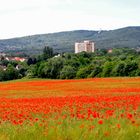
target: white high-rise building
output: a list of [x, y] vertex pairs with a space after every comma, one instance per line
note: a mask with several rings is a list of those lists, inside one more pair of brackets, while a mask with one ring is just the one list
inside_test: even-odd
[[88, 40], [80, 43], [78, 42], [75, 43], [75, 53], [79, 53], [84, 51], [87, 52], [94, 52], [95, 51], [94, 42]]

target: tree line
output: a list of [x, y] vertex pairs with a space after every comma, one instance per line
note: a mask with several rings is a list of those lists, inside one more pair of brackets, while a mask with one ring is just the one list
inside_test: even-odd
[[[133, 49], [127, 48], [113, 48], [112, 53], [108, 53], [108, 51], [104, 49], [100, 50], [97, 50], [93, 53], [82, 52], [77, 54], [71, 53], [62, 53], [61, 55], [57, 55], [57, 54], [53, 52], [53, 49], [49, 47], [45, 47], [42, 54], [40, 55], [29, 57], [27, 61], [23, 63], [18, 64], [20, 68], [16, 69], [15, 68], [18, 62], [9, 62], [6, 64], [8, 69], [4, 70], [0, 67], [0, 81], [10, 80], [15, 79], [24, 78], [22, 77], [35, 78], [39, 78], [60, 79], [69, 79], [84, 78], [105, 77], [111, 77], [136, 76], [140, 76], [140, 53]], [[5, 61], [1, 61], [2, 64]]]
[[[44, 57], [45, 53], [41, 56], [45, 58], [40, 61], [39, 61], [35, 64], [30, 66], [29, 73], [28, 73], [30, 77], [46, 78], [55, 79], [65, 79], [84, 78], [103, 77], [132, 76], [140, 76], [140, 53], [133, 49], [127, 48], [115, 48], [117, 49], [113, 49], [112, 53], [108, 53], [107, 50], [101, 49], [103, 50], [96, 50], [96, 52], [95, 53], [91, 53], [83, 52], [77, 54], [69, 53], [65, 53], [58, 57]], [[51, 55], [53, 54], [52, 52]]]

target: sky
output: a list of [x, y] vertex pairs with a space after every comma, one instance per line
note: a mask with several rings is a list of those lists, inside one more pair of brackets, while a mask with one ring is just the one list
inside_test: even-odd
[[129, 26], [140, 26], [140, 19], [139, 15], [140, 11], [140, 0], [0, 0], [0, 39], [5, 39], [9, 38], [25, 36], [29, 35], [49, 33], [64, 31], [77, 30], [83, 29], [84, 30], [109, 30], [116, 29]]

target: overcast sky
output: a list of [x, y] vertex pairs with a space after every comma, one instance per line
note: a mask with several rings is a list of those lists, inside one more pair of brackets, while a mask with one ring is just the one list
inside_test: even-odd
[[140, 0], [0, 0], [0, 39], [10, 38], [23, 36], [36, 34], [49, 33], [61, 31], [65, 31], [82, 29], [95, 30], [105, 29], [106, 30], [119, 28], [129, 26], [140, 26], [140, 19], [139, 15], [140, 11]]

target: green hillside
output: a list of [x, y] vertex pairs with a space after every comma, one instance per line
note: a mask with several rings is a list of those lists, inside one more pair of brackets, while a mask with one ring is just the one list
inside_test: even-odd
[[16, 52], [24, 52], [28, 53], [33, 54], [41, 52], [41, 51], [44, 46], [48, 46], [53, 47], [53, 49], [57, 52], [74, 52], [74, 44], [76, 41], [91, 40], [95, 42], [96, 44], [96, 48], [106, 48], [123, 47], [127, 47], [136, 48], [140, 47], [140, 26], [136, 27], [128, 27], [114, 30], [104, 31], [96, 31], [82, 30], [72, 31], [62, 32], [47, 34], [35, 35], [17, 38], [2, 40], [0, 40], [0, 51], [9, 52], [9, 51]]

